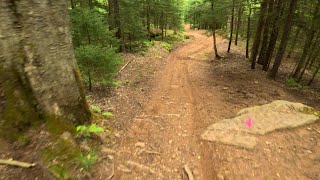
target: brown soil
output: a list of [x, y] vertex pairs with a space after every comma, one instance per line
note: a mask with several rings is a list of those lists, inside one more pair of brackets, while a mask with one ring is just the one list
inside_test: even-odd
[[[212, 37], [205, 36], [205, 31], [187, 30], [186, 34], [192, 38], [187, 40], [166, 57], [165, 53], [153, 54], [158, 51], [153, 50], [145, 57], [139, 57], [125, 70], [119, 79], [130, 81], [127, 85], [119, 88], [115, 91], [120, 97], [115, 96], [108, 100], [107, 108], [111, 106], [116, 116], [114, 127], [115, 129], [114, 145], [107, 144], [104, 148], [111, 148], [116, 152], [105, 162], [100, 162], [94, 170], [94, 179], [105, 179], [110, 176], [114, 179], [188, 179], [183, 167], [187, 165], [193, 173], [196, 179], [276, 179], [320, 179], [320, 148], [319, 139], [320, 123], [290, 130], [283, 130], [259, 137], [260, 143], [252, 150], [244, 149], [201, 140], [200, 136], [209, 125], [226, 118], [234, 117], [237, 112], [243, 108], [268, 103], [278, 99], [301, 102], [316, 108], [320, 108], [320, 99], [319, 92], [311, 89], [300, 90], [295, 88], [290, 88], [283, 83], [283, 79], [276, 81], [266, 79], [266, 73], [259, 70], [249, 70], [249, 62], [244, 58], [243, 49], [234, 46], [231, 54], [221, 53], [225, 57], [220, 60], [212, 60]], [[227, 47], [227, 40], [218, 37], [218, 47], [221, 52]], [[106, 154], [111, 151], [107, 149]], [[140, 72], [141, 76], [137, 77]]]
[[[125, 61], [133, 60], [118, 78], [124, 84], [114, 90], [108, 91], [102, 88], [96, 88], [89, 102], [114, 113], [115, 118], [99, 123], [111, 128], [114, 135], [110, 138], [105, 135], [99, 162], [92, 169], [91, 176], [87, 175], [86, 179], [188, 179], [183, 166], [188, 165], [196, 179], [206, 180], [221, 179], [320, 179], [320, 123], [310, 125], [290, 130], [283, 130], [259, 137], [259, 143], [254, 149], [250, 150], [200, 140], [200, 136], [209, 125], [227, 118], [233, 118], [238, 111], [244, 108], [268, 103], [278, 99], [304, 103], [318, 109], [320, 108], [320, 100], [319, 89], [304, 89], [290, 88], [283, 83], [284, 79], [280, 78], [276, 81], [267, 79], [265, 72], [259, 70], [251, 71], [249, 63], [244, 57], [243, 48], [233, 46], [231, 54], [223, 53], [227, 48], [228, 41], [218, 36], [218, 47], [223, 59], [217, 60], [213, 59], [212, 48], [212, 37], [206, 36], [204, 31], [187, 30], [186, 34], [191, 37], [170, 53], [165, 51], [158, 43], [144, 55], [125, 55]], [[41, 146], [35, 142], [45, 137], [40, 131], [31, 132], [32, 136], [39, 134], [33, 143], [24, 148], [17, 147], [0, 142], [0, 158], [12, 158], [29, 162], [41, 162], [41, 157], [36, 152], [41, 150]], [[31, 169], [24, 169], [0, 165], [0, 179], [48, 179], [52, 177], [45, 167], [41, 165]], [[318, 80], [313, 87], [319, 87]], [[281, 78], [287, 72], [279, 74]]]

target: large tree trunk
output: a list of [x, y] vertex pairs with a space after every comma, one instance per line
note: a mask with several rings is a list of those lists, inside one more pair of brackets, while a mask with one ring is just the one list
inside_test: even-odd
[[301, 56], [297, 66], [294, 72], [292, 77], [296, 79], [298, 79], [298, 77], [301, 72], [301, 70], [305, 64], [307, 55], [308, 55], [310, 51], [310, 47], [314, 38], [314, 37], [316, 30], [318, 22], [318, 18], [320, 5], [320, 0], [318, 0], [318, 2], [313, 14], [313, 18], [311, 27], [310, 28], [309, 32], [307, 35], [307, 39], [305, 43], [303, 52]]
[[275, 78], [282, 61], [287, 45], [287, 44], [292, 27], [293, 22], [293, 18], [297, 3], [297, 0], [291, 0], [288, 14], [285, 25], [279, 48], [277, 53], [276, 58], [270, 73], [269, 76], [270, 77], [274, 79]]
[[269, 0], [268, 5], [268, 12], [264, 27], [263, 34], [263, 38], [259, 55], [258, 62], [258, 63], [262, 65], [266, 64], [266, 56], [268, 44], [269, 38], [269, 27], [270, 23], [272, 20], [274, 4], [274, 0]]
[[230, 36], [228, 48], [227, 52], [230, 52], [232, 41], [233, 36], [234, 22], [234, 18], [235, 4], [235, 0], [233, 0], [232, 15], [230, 25]]
[[37, 120], [50, 120], [57, 119], [77, 124], [90, 121], [91, 116], [85, 98], [74, 56], [69, 27], [69, 23], [67, 5], [67, 1], [60, 0], [52, 2], [48, 0], [34, 1], [21, 0], [17, 1], [13, 1], [1, 0], [0, 7], [0, 49], [1, 49], [0, 62], [0, 135], [11, 138]]
[[274, 53], [274, 51], [278, 37], [280, 26], [280, 20], [283, 14], [284, 9], [283, 2], [282, 0], [278, 0], [277, 4], [276, 13], [276, 14], [273, 20], [273, 25], [271, 34], [268, 47], [267, 50], [264, 64], [263, 65], [263, 70], [267, 71], [269, 68], [269, 67], [273, 53]]
[[264, 25], [265, 19], [265, 12], [266, 14], [268, 0], [264, 0], [261, 2], [261, 6], [260, 15], [256, 32], [251, 54], [251, 69], [255, 69], [256, 61], [256, 57], [257, 57], [260, 46], [261, 36]]

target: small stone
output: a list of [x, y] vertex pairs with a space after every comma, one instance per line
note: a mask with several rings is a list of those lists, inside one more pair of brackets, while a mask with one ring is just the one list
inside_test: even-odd
[[314, 138], [310, 138], [311, 141], [314, 141]]
[[266, 140], [266, 144], [269, 145], [272, 143], [267, 141]]
[[254, 81], [255, 85], [256, 84], [260, 83], [258, 81]]
[[231, 162], [233, 159], [230, 157], [228, 157], [227, 160], [229, 162]]
[[304, 151], [309, 154], [312, 154], [312, 152], [313, 151], [309, 150]]
[[176, 167], [174, 170], [174, 172], [178, 172], [179, 171]]
[[200, 160], [201, 158], [201, 156], [196, 157]]
[[307, 130], [311, 131], [312, 130], [309, 126], [307, 129]]
[[222, 174], [218, 174], [217, 177], [218, 180], [224, 180], [225, 179], [223, 175]]
[[224, 87], [223, 90], [228, 90], [228, 87]]
[[193, 175], [197, 177], [200, 176], [200, 172], [199, 169], [194, 169], [193, 171]]
[[121, 136], [119, 132], [118, 132], [114, 134], [115, 137], [120, 138]]
[[102, 152], [108, 154], [114, 154], [117, 153], [113, 150], [108, 148], [103, 147], [101, 151]]
[[169, 140], [169, 144], [172, 144], [173, 140]]
[[146, 144], [142, 142], [137, 142], [135, 145], [135, 147], [140, 147], [141, 148], [145, 147]]
[[106, 156], [109, 158], [107, 159], [113, 160], [114, 158], [114, 156], [110, 155]]

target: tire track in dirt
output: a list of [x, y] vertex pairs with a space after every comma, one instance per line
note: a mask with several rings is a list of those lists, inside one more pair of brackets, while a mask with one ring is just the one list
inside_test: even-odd
[[[201, 107], [201, 89], [193, 84], [194, 79], [191, 79], [190, 74], [194, 71], [193, 67], [198, 65], [193, 61], [189, 61], [191, 55], [209, 52], [212, 46], [211, 39], [204, 35], [205, 31], [190, 31], [186, 33], [193, 38], [183, 45], [179, 47], [169, 55], [168, 62], [160, 75], [156, 86], [152, 94], [152, 98], [148, 103], [141, 115], [132, 120], [132, 124], [130, 125], [117, 154], [116, 161], [118, 167], [122, 167], [115, 172], [115, 179], [187, 179], [183, 171], [183, 166], [188, 165], [194, 172], [196, 179], [206, 179], [216, 177], [212, 160], [209, 157], [206, 146], [200, 139], [200, 134], [203, 129], [203, 120], [199, 113]], [[131, 167], [126, 161], [132, 161], [144, 166], [148, 167], [147, 169], [139, 167]], [[125, 169], [133, 169], [132, 172], [126, 174]]]

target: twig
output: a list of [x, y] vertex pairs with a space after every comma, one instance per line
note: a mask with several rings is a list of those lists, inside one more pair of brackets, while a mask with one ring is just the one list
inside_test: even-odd
[[186, 164], [184, 167], [184, 170], [188, 176], [189, 180], [194, 180], [193, 174], [192, 173], [190, 169]]
[[317, 132], [319, 135], [320, 133], [320, 131], [316, 130], [318, 129], [313, 128], [313, 130]]
[[132, 59], [130, 60], [119, 70], [115, 76], [118, 76], [130, 63], [134, 60]]
[[37, 164], [33, 163], [32, 164], [30, 163], [23, 162], [12, 160], [9, 159], [9, 160], [0, 159], [0, 164], [2, 164], [14, 166], [25, 168], [28, 168], [33, 167]]
[[112, 174], [106, 179], [108, 180], [112, 179], [114, 176], [115, 169], [115, 165], [113, 163], [112, 170]]
[[163, 177], [163, 176], [160, 172], [159, 175], [156, 171], [149, 167], [145, 165], [140, 164], [132, 161], [127, 161], [126, 164], [130, 166], [133, 166], [141, 170], [146, 171], [152, 174], [157, 174], [161, 177]]

